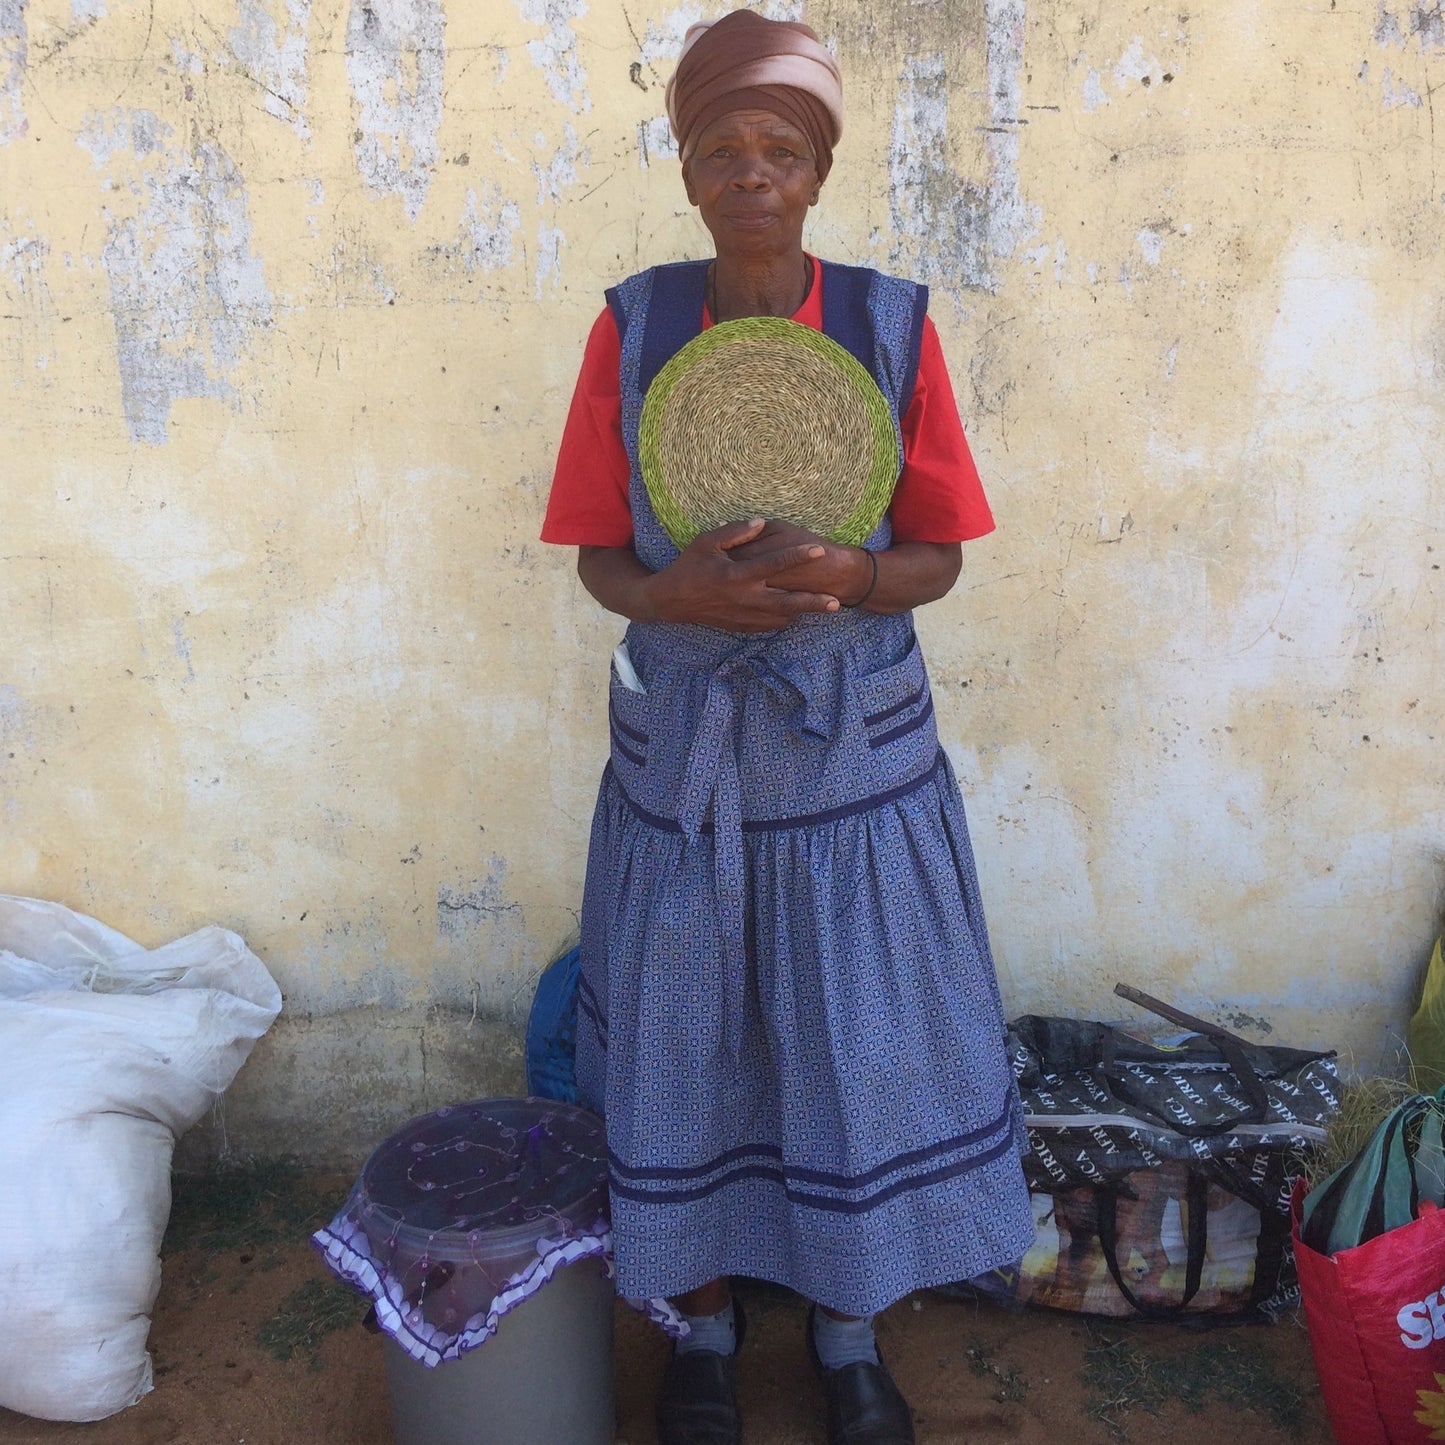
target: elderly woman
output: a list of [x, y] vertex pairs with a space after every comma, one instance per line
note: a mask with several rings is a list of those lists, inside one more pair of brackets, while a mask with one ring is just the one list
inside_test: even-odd
[[[829, 1439], [857, 1445], [913, 1441], [910, 1411], [877, 1355], [871, 1316], [916, 1288], [972, 1276], [1020, 1259], [1034, 1235], [1019, 1159], [1023, 1136], [961, 798], [939, 740], [910, 609], [945, 595], [960, 572], [960, 543], [993, 527], [965, 441], [922, 286], [810, 257], [801, 241], [841, 132], [841, 83], [833, 58], [808, 27], [739, 12], [692, 30], [667, 94], [685, 189], [716, 245], [714, 260], [655, 267], [616, 286], [592, 330], [564, 434], [543, 539], [579, 546], [578, 574], [593, 598], [630, 621], [611, 681], [611, 751], [593, 823], [583, 909], [578, 1066], [583, 1095], [606, 1117], [618, 1288], [629, 1297], [671, 1297], [691, 1328], [675, 1346], [658, 1409], [663, 1445], [719, 1445], [740, 1440], [733, 1362], [743, 1325], [727, 1284], [733, 1274], [781, 1282], [813, 1301], [809, 1342], [825, 1386]], [[889, 404], [900, 465], [888, 513], [862, 547], [839, 545], [785, 521], [746, 517], [677, 547], [657, 519], [639, 463], [639, 416], [649, 384], [678, 348], [716, 322], [780, 316], [833, 335], [864, 361]], [[801, 425], [788, 396], [778, 397], [776, 428]]]

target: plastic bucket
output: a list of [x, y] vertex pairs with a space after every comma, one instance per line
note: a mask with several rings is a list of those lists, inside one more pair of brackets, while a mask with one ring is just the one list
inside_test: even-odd
[[613, 1288], [600, 1259], [588, 1259], [561, 1268], [545, 1286], [503, 1318], [495, 1335], [480, 1347], [432, 1369], [416, 1362], [390, 1337], [384, 1345], [395, 1445], [612, 1445], [615, 1433], [613, 1365]]
[[599, 1118], [566, 1102], [529, 1098], [482, 1100], [447, 1107], [411, 1121], [372, 1152], [341, 1212], [312, 1238], [334, 1271], [371, 1296], [384, 1345], [396, 1445], [610, 1445], [614, 1437], [613, 1346], [614, 1289], [605, 1267], [607, 1173], [604, 1129]]

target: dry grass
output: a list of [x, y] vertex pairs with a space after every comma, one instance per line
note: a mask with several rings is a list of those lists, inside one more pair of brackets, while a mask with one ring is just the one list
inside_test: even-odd
[[1404, 1081], [1387, 1077], [1371, 1077], [1346, 1085], [1343, 1091], [1339, 1115], [1330, 1126], [1323, 1144], [1307, 1158], [1304, 1173], [1311, 1189], [1356, 1158], [1375, 1131], [1393, 1109], [1414, 1095], [1415, 1091]]

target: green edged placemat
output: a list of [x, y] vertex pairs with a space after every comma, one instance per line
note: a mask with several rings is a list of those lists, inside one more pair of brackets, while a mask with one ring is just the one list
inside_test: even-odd
[[698, 534], [728, 522], [756, 516], [791, 521], [840, 544], [862, 545], [888, 508], [899, 471], [899, 444], [889, 407], [872, 376], [849, 352], [821, 332], [785, 318], [751, 317], [722, 323], [700, 333], [665, 363], [645, 395], [639, 434], [642, 475], [655, 513], [674, 544], [685, 548]]

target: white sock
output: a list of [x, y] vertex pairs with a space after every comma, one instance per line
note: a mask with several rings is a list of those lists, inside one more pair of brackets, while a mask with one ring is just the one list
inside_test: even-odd
[[736, 1347], [735, 1317], [733, 1304], [730, 1300], [724, 1310], [714, 1315], [683, 1315], [690, 1328], [689, 1334], [676, 1343], [675, 1350], [679, 1355], [701, 1350], [711, 1351], [726, 1356], [734, 1354]]
[[837, 1369], [855, 1363], [879, 1363], [872, 1316], [843, 1320], [835, 1319], [820, 1307], [815, 1309], [813, 1320], [813, 1338], [820, 1361], [825, 1369]]

